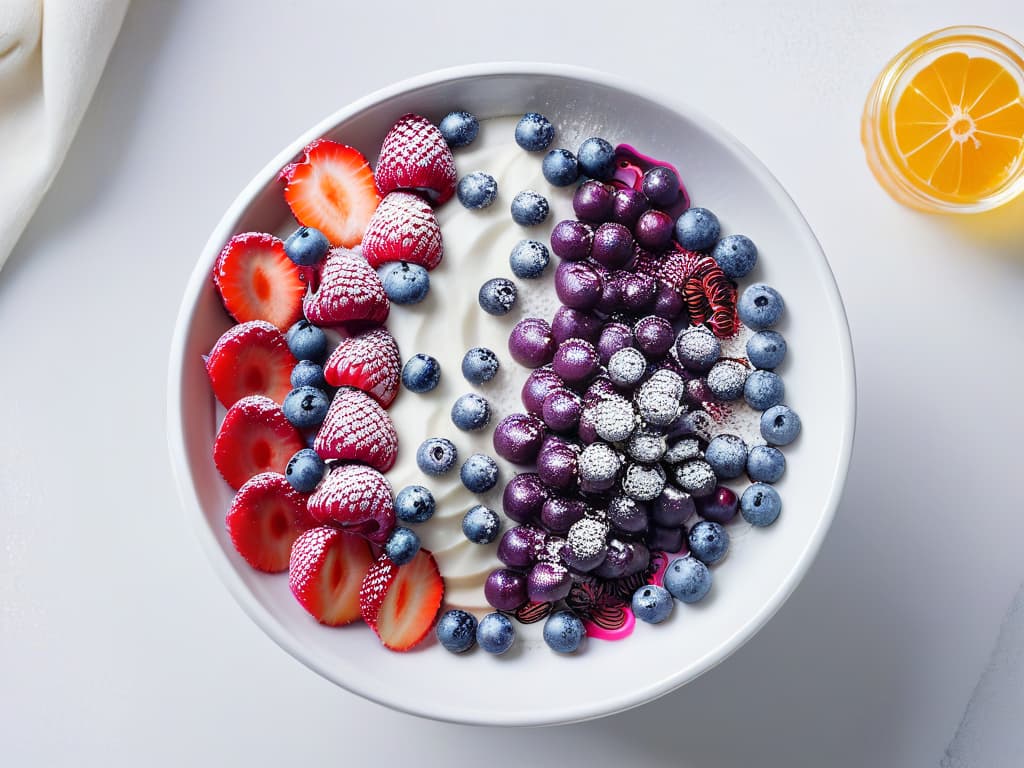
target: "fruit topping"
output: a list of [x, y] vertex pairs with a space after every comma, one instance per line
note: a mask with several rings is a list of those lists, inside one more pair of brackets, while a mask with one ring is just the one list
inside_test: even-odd
[[323, 326], [335, 326], [353, 323], [376, 325], [385, 322], [389, 313], [389, 302], [380, 279], [364, 258], [351, 251], [339, 247], [329, 253], [320, 273], [320, 285], [316, 291], [305, 298], [303, 305], [306, 317], [315, 324]]
[[281, 404], [290, 389], [290, 373], [296, 362], [282, 334], [274, 325], [262, 320], [253, 320], [232, 327], [221, 336], [205, 360], [205, 365], [215, 397], [227, 408], [246, 395], [264, 395]]
[[435, 559], [429, 551], [421, 548], [409, 563], [403, 566], [396, 565], [385, 553], [367, 571], [360, 590], [360, 605], [362, 617], [378, 636], [386, 648], [397, 651], [407, 651], [422, 641], [434, 625], [444, 594], [444, 586]]
[[400, 353], [393, 336], [384, 328], [376, 328], [340, 341], [325, 364], [324, 375], [328, 383], [335, 387], [354, 387], [368, 393], [383, 407], [388, 408], [398, 394], [402, 367]]
[[283, 242], [269, 234], [250, 232], [233, 236], [219, 254], [213, 272], [214, 283], [229, 314], [240, 323], [256, 320], [265, 320], [283, 331], [299, 319], [302, 313], [302, 300], [307, 287], [300, 277], [298, 267], [286, 256]]
[[395, 518], [391, 487], [387, 480], [381, 473], [370, 467], [357, 464], [345, 464], [335, 469], [323, 480], [309, 499], [308, 506], [310, 516], [320, 524], [331, 525], [359, 535], [376, 544], [384, 544], [395, 525]]
[[400, 118], [389, 131], [382, 144], [375, 173], [377, 188], [383, 196], [398, 189], [423, 194], [435, 205], [443, 204], [454, 195], [457, 174], [452, 153], [439, 129], [422, 116], [410, 113]]
[[256, 570], [273, 573], [287, 570], [293, 543], [300, 534], [313, 524], [306, 511], [306, 496], [296, 491], [280, 473], [264, 472], [249, 478], [239, 489], [226, 516], [227, 531], [237, 551]]
[[314, 448], [321, 458], [363, 462], [382, 472], [387, 471], [394, 464], [398, 448], [398, 437], [390, 417], [376, 401], [362, 391], [347, 387], [339, 390], [334, 397], [324, 421], [315, 439]]
[[240, 399], [229, 408], [221, 425], [214, 443], [213, 456], [217, 469], [232, 488], [238, 489], [252, 476], [265, 472], [283, 472], [290, 458], [305, 445], [301, 435], [286, 419], [281, 407], [267, 396], [253, 395]]
[[288, 565], [290, 590], [306, 611], [323, 624], [333, 626], [349, 624], [361, 618], [359, 595], [363, 579], [374, 560], [369, 544], [363, 538], [332, 527], [323, 526], [310, 529], [298, 537], [292, 546]]
[[430, 205], [419, 196], [408, 192], [395, 191], [386, 195], [368, 223], [362, 242], [362, 253], [372, 267], [376, 268], [385, 263], [403, 261], [431, 270], [439, 264], [443, 255], [443, 239], [440, 227]]

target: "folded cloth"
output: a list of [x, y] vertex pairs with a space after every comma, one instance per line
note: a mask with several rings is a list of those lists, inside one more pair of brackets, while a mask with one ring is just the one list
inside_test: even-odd
[[59, 168], [94, 91], [127, 9], [128, 0], [0, 0], [0, 268], [7, 258]]

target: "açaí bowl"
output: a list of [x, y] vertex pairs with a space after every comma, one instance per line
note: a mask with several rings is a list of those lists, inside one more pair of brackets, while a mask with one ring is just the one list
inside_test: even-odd
[[[219, 222], [198, 259], [181, 304], [169, 362], [168, 423], [170, 453], [184, 509], [214, 567], [243, 609], [284, 649], [324, 677], [357, 694], [402, 711], [455, 722], [514, 725], [550, 724], [593, 718], [645, 703], [697, 677], [733, 653], [777, 611], [808, 569], [834, 516], [847, 472], [854, 432], [855, 384], [851, 343], [841, 299], [825, 256], [799, 210], [767, 169], [730, 135], [691, 108], [608, 75], [561, 65], [504, 63], [461, 67], [428, 74], [385, 88], [339, 110], [282, 150], [244, 189]], [[219, 249], [235, 232], [279, 230], [290, 217], [275, 175], [312, 139], [325, 135], [360, 148], [372, 161], [386, 131], [402, 113], [418, 112], [436, 121], [453, 109], [467, 109], [483, 118], [540, 111], [558, 125], [592, 122], [594, 134], [618, 138], [678, 167], [694, 203], [714, 209], [728, 229], [753, 236], [762, 255], [755, 271], [741, 282], [765, 281], [778, 288], [787, 300], [787, 314], [779, 327], [791, 350], [783, 370], [788, 402], [800, 412], [804, 426], [802, 437], [786, 449], [787, 473], [778, 486], [785, 508], [776, 524], [766, 529], [737, 528], [732, 554], [715, 570], [715, 587], [703, 603], [678, 607], [669, 625], [641, 625], [623, 642], [588, 641], [584, 651], [571, 657], [553, 653], [536, 640], [540, 625], [516, 628], [531, 638], [500, 658], [480, 652], [455, 657], [435, 642], [408, 654], [389, 653], [366, 627], [328, 628], [317, 624], [290, 595], [286, 575], [267, 575], [251, 569], [235, 551], [224, 529], [224, 516], [233, 494], [210, 460], [216, 425], [215, 404], [201, 359], [229, 324], [209, 276]]]

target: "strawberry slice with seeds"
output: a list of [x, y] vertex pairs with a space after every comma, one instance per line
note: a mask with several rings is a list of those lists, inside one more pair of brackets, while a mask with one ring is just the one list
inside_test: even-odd
[[226, 526], [230, 537], [238, 553], [255, 569], [272, 573], [282, 572], [288, 568], [293, 544], [300, 534], [311, 526], [312, 522], [306, 511], [306, 495], [295, 490], [282, 474], [267, 472], [252, 477], [241, 486], [234, 498], [226, 517]]
[[401, 261], [417, 264], [430, 271], [440, 263], [443, 255], [443, 242], [441, 229], [430, 205], [418, 195], [395, 190], [386, 196], [371, 218], [362, 241], [362, 253], [372, 267], [377, 268], [383, 263]]
[[394, 426], [386, 411], [371, 397], [358, 389], [344, 388], [336, 393], [322, 425], [315, 439], [314, 449], [324, 459], [337, 459], [362, 462], [384, 473], [394, 465], [398, 450], [398, 437]]
[[253, 476], [266, 472], [284, 472], [288, 461], [295, 453], [306, 446], [300, 432], [287, 421], [280, 405], [264, 395], [251, 395], [238, 400], [229, 409], [221, 425], [214, 443], [213, 456], [217, 469], [232, 488], [238, 489]]
[[280, 404], [291, 389], [290, 374], [297, 361], [288, 348], [285, 336], [271, 323], [261, 320], [254, 320], [234, 326], [222, 335], [204, 361], [214, 394], [225, 407], [229, 407], [245, 396], [256, 394], [265, 395]]
[[396, 520], [390, 483], [381, 473], [371, 467], [359, 464], [348, 464], [335, 469], [320, 484], [310, 498], [308, 504], [309, 513], [318, 523], [339, 527], [351, 533], [357, 534], [376, 544], [384, 545], [394, 528]]
[[374, 560], [369, 544], [358, 536], [330, 527], [323, 526], [310, 529], [299, 535], [292, 546], [288, 565], [290, 589], [300, 604], [322, 624], [333, 626], [349, 624], [361, 618], [359, 595], [363, 579]]
[[365, 157], [355, 148], [326, 139], [318, 139], [309, 144], [303, 151], [301, 159], [286, 166], [278, 177], [285, 182], [284, 197], [294, 216], [301, 224], [318, 229], [336, 246], [353, 247], [361, 241], [367, 224], [380, 201], [375, 184], [374, 175]]
[[393, 402], [399, 391], [402, 364], [398, 344], [386, 328], [376, 328], [342, 340], [332, 353], [324, 366], [324, 377], [334, 387], [349, 386], [365, 391], [386, 408]]
[[428, 550], [420, 549], [414, 558], [405, 566], [396, 566], [385, 553], [367, 571], [362, 583], [359, 598], [362, 617], [375, 632], [387, 648], [397, 651], [408, 651], [423, 640], [433, 627], [444, 596], [445, 588], [434, 557]]
[[379, 276], [363, 257], [351, 251], [339, 248], [329, 253], [321, 269], [319, 285], [316, 291], [305, 298], [304, 311], [308, 320], [319, 326], [336, 326], [350, 324], [381, 324], [388, 318], [390, 304]]
[[214, 283], [229, 314], [240, 323], [256, 320], [264, 320], [284, 331], [302, 316], [302, 302], [306, 289], [298, 268], [286, 255], [283, 242], [274, 236], [263, 233], [250, 232], [233, 236], [222, 250], [214, 266], [213, 277]]
[[454, 195], [457, 175], [453, 155], [438, 128], [422, 116], [410, 113], [400, 118], [389, 131], [382, 144], [375, 173], [378, 191], [384, 195], [397, 190], [411, 191], [424, 195], [435, 205], [443, 204]]

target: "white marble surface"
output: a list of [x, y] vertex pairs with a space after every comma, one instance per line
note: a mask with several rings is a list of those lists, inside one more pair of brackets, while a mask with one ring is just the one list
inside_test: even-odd
[[[1024, 38], [1024, 9], [1000, 0], [912, 3], [687, 3], [631, 31], [595, 3], [503, 4], [501, 24], [475, 22], [481, 8], [404, 3], [348, 9], [342, 3], [136, 0], [66, 165], [0, 277], [0, 397], [5, 404], [0, 454], [0, 739], [8, 765], [357, 764], [439, 764], [487, 757], [488, 765], [625, 763], [710, 768], [738, 765], [937, 766], [954, 735], [1024, 573], [1019, 554], [1024, 525], [1014, 480], [1019, 474], [1020, 293], [1024, 283], [1023, 243], [998, 245], [896, 206], [879, 190], [862, 162], [857, 122], [865, 91], [885, 59], [918, 34], [953, 23], [984, 23]], [[396, 79], [443, 66], [495, 58], [563, 61], [602, 68], [681, 96], [719, 119], [767, 163], [801, 206], [828, 254], [847, 303], [857, 356], [860, 402], [858, 437], [844, 502], [823, 551], [800, 589], [762, 632], [725, 664], [661, 701], [599, 722], [520, 733], [444, 725], [392, 713], [335, 688], [283, 653], [244, 616], [217, 582], [185, 524], [170, 477], [164, 434], [164, 386], [167, 351], [180, 292], [206, 236], [237, 191], [283, 144], [340, 104]], [[996, 712], [1010, 729], [1020, 713]]]

